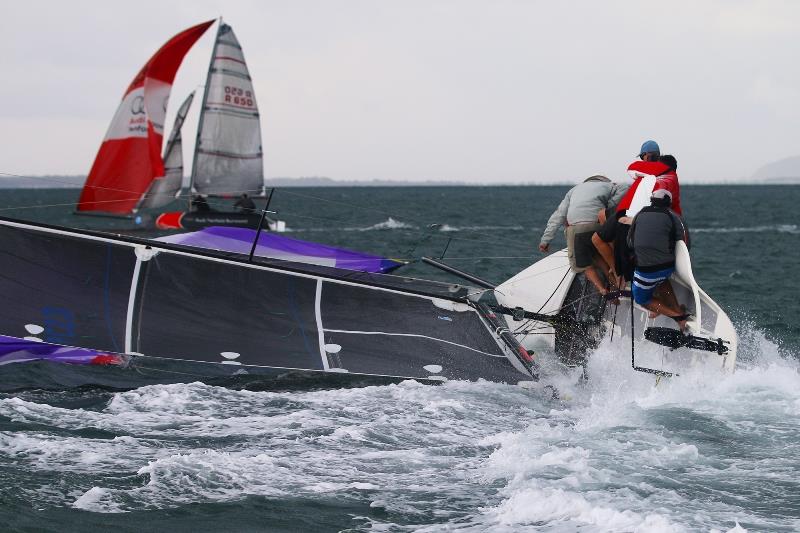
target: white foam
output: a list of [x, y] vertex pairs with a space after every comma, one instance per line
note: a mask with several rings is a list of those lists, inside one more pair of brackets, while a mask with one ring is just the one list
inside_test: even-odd
[[696, 228], [690, 230], [694, 233], [783, 233], [796, 235], [800, 234], [800, 228], [795, 224], [775, 224], [771, 225], [764, 225], [740, 227], [726, 227]]
[[126, 512], [118, 504], [113, 501], [113, 491], [99, 487], [92, 487], [78, 498], [72, 505], [76, 508], [88, 511], [108, 513], [117, 513]]
[[[94, 512], [115, 512], [167, 508], [193, 503], [234, 501], [253, 495], [274, 498], [332, 498], [344, 504], [375, 506], [384, 518], [372, 518], [374, 529], [396, 530], [405, 527], [391, 522], [398, 517], [420, 530], [453, 529], [511, 531], [540, 528], [551, 531], [738, 531], [735, 520], [767, 530], [786, 528], [786, 520], [757, 511], [764, 504], [741, 494], [729, 497], [719, 486], [713, 504], [697, 495], [723, 478], [733, 487], [794, 483], [797, 432], [792, 423], [800, 412], [800, 378], [797, 364], [764, 338], [755, 333], [741, 346], [756, 354], [736, 373], [710, 382], [694, 378], [655, 381], [652, 376], [631, 373], [629, 353], [614, 344], [603, 345], [591, 357], [589, 384], [581, 387], [573, 373], [558, 378], [558, 386], [569, 400], [551, 401], [542, 391], [488, 383], [448, 382], [434, 388], [411, 381], [393, 385], [343, 389], [284, 392], [239, 391], [197, 383], [150, 386], [115, 394], [103, 410], [65, 409], [12, 397], [0, 399], [0, 416], [36, 427], [35, 431], [0, 432], [0, 457], [27, 469], [68, 473], [81, 478], [81, 491], [68, 497], [58, 491], [36, 494], [41, 499]], [[737, 442], [762, 442], [766, 448], [739, 449]], [[774, 505], [791, 505], [790, 495], [775, 494]], [[107, 431], [113, 434], [85, 438], [86, 429]], [[129, 479], [139, 475], [144, 484], [131, 487]]]
[[603, 531], [675, 532], [683, 529], [672, 525], [668, 519], [658, 514], [641, 515], [629, 510], [619, 510], [593, 504], [581, 495], [559, 489], [526, 489], [519, 492], [501, 504], [494, 512], [499, 523], [510, 526], [547, 523], [563, 523], [563, 530], [576, 530], [582, 526], [592, 526], [597, 529]]
[[350, 231], [354, 230], [359, 231], [392, 230], [399, 229], [415, 229], [416, 226], [396, 220], [390, 216], [386, 221], [362, 228], [345, 228], [345, 231]]

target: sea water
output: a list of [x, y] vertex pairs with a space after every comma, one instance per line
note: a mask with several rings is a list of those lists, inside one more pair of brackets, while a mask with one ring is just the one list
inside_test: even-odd
[[[202, 531], [665, 531], [795, 531], [800, 529], [800, 400], [798, 290], [794, 269], [800, 262], [800, 235], [795, 208], [800, 200], [800, 186], [683, 186], [682, 202], [691, 233], [694, 270], [700, 285], [731, 315], [740, 333], [739, 365], [735, 374], [710, 378], [692, 374], [669, 380], [632, 372], [626, 343], [605, 341], [590, 357], [588, 384], [567, 373], [551, 377], [561, 395], [557, 399], [541, 390], [484, 382], [425, 386], [412, 381], [335, 386], [323, 380], [279, 384], [251, 379], [209, 381], [185, 376], [179, 383], [154, 384], [120, 369], [86, 369], [38, 363], [0, 368], [0, 530], [83, 531], [92, 529]], [[445, 253], [445, 261], [495, 282], [505, 279], [540, 256], [535, 249], [547, 218], [567, 189], [562, 187], [397, 188], [279, 189], [273, 204], [295, 237], [406, 259]], [[69, 225], [80, 224], [70, 213], [76, 191], [3, 191], [5, 215]], [[415, 262], [404, 269], [410, 275], [445, 280], [447, 275]], [[75, 374], [88, 372], [97, 385], [70, 387]]]

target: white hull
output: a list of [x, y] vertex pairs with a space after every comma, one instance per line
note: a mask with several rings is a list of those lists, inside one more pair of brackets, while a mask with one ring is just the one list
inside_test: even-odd
[[[688, 324], [690, 333], [702, 337], [727, 340], [727, 351], [723, 356], [714, 352], [681, 348], [672, 350], [645, 340], [642, 335], [647, 327], [677, 328], [676, 322], [666, 317], [649, 318], [646, 310], [634, 304], [633, 322], [635, 342], [636, 365], [675, 374], [714, 371], [732, 372], [735, 367], [738, 344], [736, 332], [728, 316], [697, 284], [693, 276], [689, 254], [684, 242], [678, 242], [676, 248], [676, 271], [671, 280], [678, 299], [694, 315]], [[542, 313], [554, 316], [565, 310], [598, 315], [596, 311], [603, 303], [582, 276], [576, 276], [569, 268], [566, 250], [562, 250], [542, 259], [498, 286], [495, 291], [498, 303], [511, 308], [521, 307], [527, 311]], [[630, 298], [622, 298], [619, 306], [607, 304], [600, 314], [600, 324], [588, 328], [588, 336], [601, 335], [600, 341], [614, 339], [630, 358], [631, 338]], [[556, 351], [556, 332], [549, 324], [525, 319], [518, 322], [507, 316], [509, 327], [523, 346], [538, 353]], [[564, 350], [563, 337], [559, 349]]]

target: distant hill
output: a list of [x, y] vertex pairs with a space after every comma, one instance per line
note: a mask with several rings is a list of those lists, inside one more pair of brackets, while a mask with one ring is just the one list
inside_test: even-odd
[[755, 180], [772, 183], [800, 183], [800, 156], [793, 156], [770, 163], [760, 168], [752, 177]]
[[282, 187], [348, 187], [353, 186], [368, 187], [373, 186], [377, 187], [388, 186], [467, 186], [471, 184], [458, 181], [437, 181], [433, 180], [417, 181], [372, 180], [341, 180], [325, 177], [300, 177], [296, 178], [280, 177], [265, 179], [267, 186]]

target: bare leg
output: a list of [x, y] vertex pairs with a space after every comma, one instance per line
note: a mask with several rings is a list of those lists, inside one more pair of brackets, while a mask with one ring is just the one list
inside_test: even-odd
[[[679, 303], [669, 280], [667, 280], [661, 284], [654, 290], [653, 298], [675, 309], [681, 309], [681, 315], [685, 312], [683, 307]], [[652, 311], [648, 314], [650, 318], [655, 318], [658, 314]]]
[[584, 271], [585, 277], [594, 285], [597, 290], [601, 295], [605, 295], [608, 291], [605, 286], [598, 272], [593, 265], [591, 266]]
[[619, 288], [621, 288], [619, 284], [619, 276], [613, 271], [614, 257], [613, 247], [601, 239], [598, 233], [594, 233], [592, 236], [592, 242], [602, 259], [609, 267], [609, 271], [610, 276], [615, 279], [610, 279], [611, 282]]
[[[595, 267], [600, 271], [598, 272], [609, 273], [610, 267], [606, 262], [602, 256], [598, 255], [593, 255], [593, 263]], [[613, 280], [609, 279], [608, 281], [610, 282]]]
[[[653, 300], [642, 306], [650, 312], [650, 318], [654, 318], [659, 315], [662, 314], [669, 317], [674, 317], [683, 315], [684, 313], [683, 309], [673, 307], [658, 298], [654, 295]], [[685, 330], [687, 321], [685, 319], [677, 321], [681, 331]]]
[[668, 279], [658, 286], [654, 294], [663, 301], [672, 307], [680, 309], [682, 307], [678, 301], [675, 293], [669, 279]]

